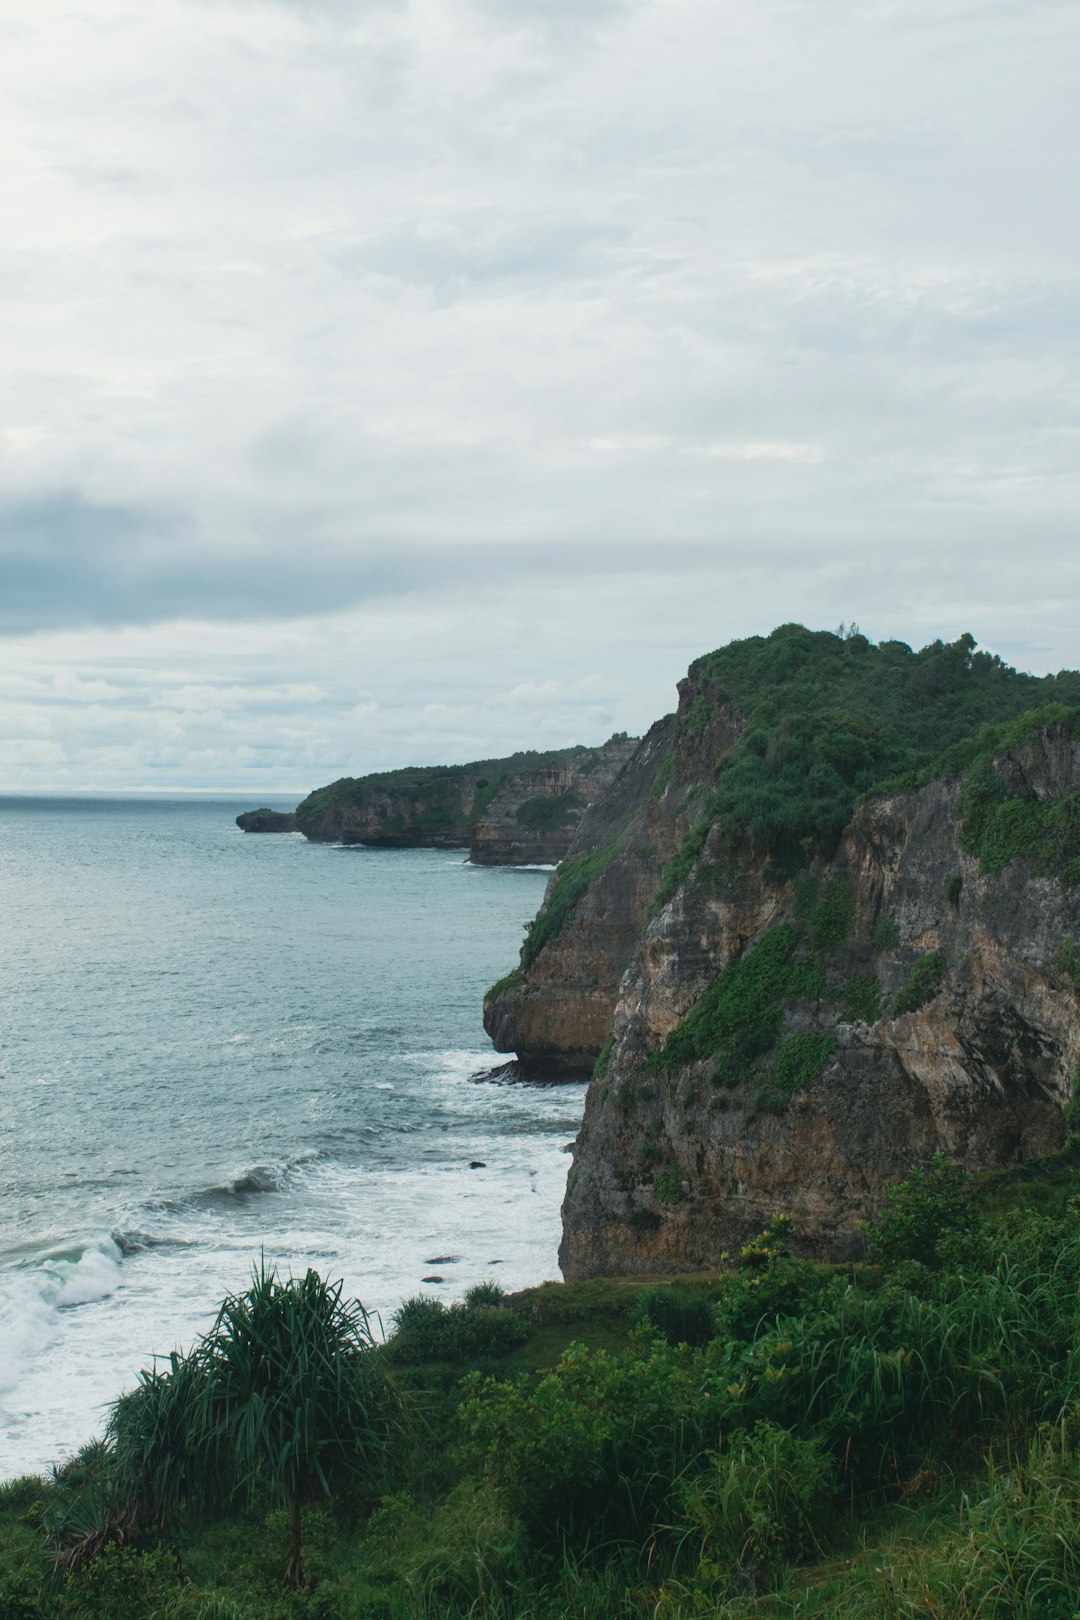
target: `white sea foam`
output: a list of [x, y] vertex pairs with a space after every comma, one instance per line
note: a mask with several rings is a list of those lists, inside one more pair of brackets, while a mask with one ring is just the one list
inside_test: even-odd
[[[13, 877], [0, 917], [0, 952], [10, 964], [13, 995], [4, 1098], [12, 1119], [11, 1196], [0, 1202], [0, 1477], [43, 1468], [102, 1432], [110, 1402], [134, 1383], [138, 1370], [209, 1329], [222, 1296], [245, 1287], [261, 1257], [295, 1275], [312, 1265], [389, 1319], [401, 1300], [426, 1287], [449, 1299], [484, 1276], [518, 1287], [554, 1274], [567, 1141], [581, 1120], [579, 1089], [470, 1086], [469, 1077], [499, 1061], [482, 1036], [482, 993], [515, 959], [523, 925], [540, 899], [544, 878], [490, 868], [464, 873], [456, 855], [429, 851], [366, 852], [363, 860], [340, 862], [322, 845], [244, 843], [221, 806], [32, 807], [4, 819]], [[77, 976], [54, 972], [73, 928], [94, 945]], [[458, 1255], [443, 1284], [423, 1284], [432, 1255]], [[60, 1249], [56, 1233], [113, 1233]], [[78, 827], [77, 859], [60, 833]], [[281, 935], [288, 918], [288, 949], [266, 946]]]
[[0, 1274], [0, 1393], [8, 1396], [17, 1389], [31, 1362], [46, 1349], [59, 1330], [58, 1312], [110, 1296], [121, 1284], [122, 1250], [111, 1236], [103, 1235], [86, 1247], [50, 1253], [34, 1264], [24, 1264]]

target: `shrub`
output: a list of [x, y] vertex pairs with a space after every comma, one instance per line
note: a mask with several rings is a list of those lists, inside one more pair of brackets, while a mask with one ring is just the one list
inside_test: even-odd
[[714, 1336], [716, 1329], [716, 1313], [710, 1300], [675, 1285], [658, 1285], [641, 1290], [634, 1308], [634, 1319], [638, 1324], [647, 1321], [662, 1334], [669, 1344], [703, 1345]]
[[483, 1283], [470, 1290], [465, 1302], [447, 1307], [441, 1300], [418, 1295], [402, 1303], [393, 1317], [394, 1332], [387, 1346], [394, 1359], [409, 1364], [444, 1361], [467, 1361], [478, 1358], [495, 1358], [506, 1354], [524, 1341], [529, 1331], [525, 1324], [512, 1310], [505, 1308], [503, 1292], [493, 1283]]
[[789, 925], [780, 925], [768, 931], [746, 955], [729, 962], [717, 980], [665, 1042], [660, 1060], [668, 1070], [708, 1056], [716, 1059], [715, 1081], [720, 1084], [737, 1084], [774, 1043], [780, 1030], [782, 1001], [789, 985], [790, 964], [799, 937]]
[[592, 1078], [601, 1079], [606, 1076], [611, 1054], [615, 1041], [614, 1025], [612, 1026], [594, 1065]]
[[768, 1074], [766, 1088], [757, 1096], [757, 1106], [764, 1109], [781, 1110], [787, 1106], [792, 1097], [804, 1090], [818, 1078], [837, 1045], [837, 1039], [831, 1035], [804, 1033], [792, 1036], [784, 1041]]
[[914, 963], [903, 986], [893, 998], [891, 1009], [893, 1016], [900, 1016], [920, 1009], [938, 995], [943, 985], [947, 970], [946, 959], [939, 953], [930, 953], [922, 956]]
[[653, 1178], [653, 1191], [658, 1200], [662, 1203], [673, 1205], [681, 1203], [684, 1198], [684, 1176], [678, 1168], [658, 1171]]
[[897, 949], [901, 942], [900, 930], [896, 918], [890, 913], [883, 913], [877, 921], [872, 932], [871, 941], [874, 950], [882, 953]]
[[486, 1280], [473, 1285], [465, 1291], [464, 1304], [471, 1309], [500, 1307], [506, 1303], [506, 1294], [501, 1284], [493, 1280]]
[[811, 948], [816, 955], [827, 958], [831, 956], [850, 935], [855, 918], [855, 900], [854, 887], [850, 878], [842, 878], [833, 882], [807, 911], [807, 929]]
[[868, 1024], [874, 1024], [881, 1016], [881, 986], [877, 977], [869, 973], [859, 973], [854, 975], [843, 984], [837, 993], [837, 1005], [842, 1015], [850, 1022], [858, 1021]]
[[466, 1381], [462, 1419], [474, 1453], [489, 1478], [500, 1487], [510, 1508], [542, 1544], [558, 1543], [564, 1534], [602, 1533], [606, 1524], [624, 1534], [649, 1524], [669, 1498], [674, 1478], [702, 1441], [695, 1420], [699, 1406], [690, 1369], [679, 1352], [660, 1339], [651, 1339], [620, 1356], [571, 1344], [553, 1370], [513, 1384], [471, 1375]]
[[528, 926], [521, 952], [520, 971], [527, 971], [547, 944], [558, 937], [590, 886], [601, 877], [619, 852], [621, 845], [621, 834], [615, 834], [593, 851], [560, 863], [540, 910]]
[[989, 761], [976, 765], [967, 778], [960, 801], [962, 847], [978, 857], [982, 870], [998, 876], [1013, 859], [1025, 858], [1034, 874], [1059, 877], [1072, 886], [1080, 880], [1080, 793], [1049, 802], [1010, 793]]
[[1080, 949], [1074, 941], [1069, 940], [1062, 943], [1057, 952], [1055, 960], [1059, 970], [1071, 980], [1074, 987], [1080, 990]]
[[728, 1437], [722, 1451], [711, 1456], [708, 1467], [682, 1486], [680, 1505], [685, 1524], [700, 1536], [699, 1577], [711, 1579], [719, 1593], [761, 1589], [785, 1562], [798, 1560], [819, 1545], [836, 1487], [834, 1462], [815, 1437], [802, 1438], [774, 1423], [761, 1420], [751, 1431], [737, 1430]]
[[977, 1238], [982, 1225], [969, 1193], [970, 1176], [958, 1168], [950, 1157], [937, 1153], [928, 1169], [914, 1166], [907, 1180], [889, 1187], [886, 1202], [876, 1219], [865, 1226], [869, 1259], [891, 1268], [904, 1261], [916, 1261], [933, 1269], [957, 1258], [957, 1251]]

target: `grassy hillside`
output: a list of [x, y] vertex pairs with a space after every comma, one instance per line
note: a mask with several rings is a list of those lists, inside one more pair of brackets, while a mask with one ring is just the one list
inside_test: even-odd
[[[249, 1295], [228, 1303], [211, 1340], [118, 1403], [106, 1439], [47, 1480], [22, 1480], [0, 1490], [0, 1615], [238, 1620], [444, 1617], [664, 1617], [1010, 1617], [1074, 1620], [1080, 1591], [1080, 1140], [1059, 1156], [971, 1186], [943, 1160], [900, 1187], [871, 1236], [867, 1265], [825, 1269], [790, 1259], [782, 1219], [715, 1277], [547, 1285], [507, 1300], [491, 1286], [449, 1309], [427, 1299], [407, 1303], [386, 1346], [343, 1342], [322, 1362], [296, 1323], [328, 1305], [321, 1283], [255, 1279]], [[338, 1414], [301, 1493], [303, 1584], [288, 1589], [290, 1458], [310, 1455], [320, 1410]], [[278, 1404], [267, 1365], [311, 1378], [308, 1402]], [[268, 1360], [244, 1360], [255, 1322]]]

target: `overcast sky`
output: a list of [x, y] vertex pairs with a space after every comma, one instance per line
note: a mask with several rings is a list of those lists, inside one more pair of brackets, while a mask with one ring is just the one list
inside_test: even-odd
[[674, 703], [674, 684], [694, 655], [790, 619], [919, 643], [963, 632], [1037, 672], [1080, 663], [1080, 13], [1074, 0], [148, 0], [2, 0], [0, 21], [0, 789], [219, 787], [300, 792], [341, 774], [641, 731]]

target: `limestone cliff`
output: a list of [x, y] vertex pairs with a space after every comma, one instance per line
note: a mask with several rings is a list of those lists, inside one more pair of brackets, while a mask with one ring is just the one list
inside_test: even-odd
[[277, 811], [266, 807], [262, 807], [251, 811], [242, 813], [235, 818], [237, 827], [246, 832], [263, 833], [277, 833], [292, 832], [297, 830], [295, 813]]
[[587, 807], [608, 789], [636, 749], [638, 739], [617, 734], [599, 749], [582, 750], [542, 769], [504, 774], [495, 793], [470, 828], [470, 860], [478, 865], [554, 864], [565, 857]]
[[545, 752], [525, 751], [511, 756], [455, 766], [407, 768], [355, 778], [345, 778], [313, 792], [296, 809], [296, 824], [309, 840], [390, 848], [467, 848], [476, 864], [550, 864], [564, 856], [584, 810], [612, 781], [636, 744], [621, 733], [599, 748], [579, 746]]
[[[802, 800], [784, 798], [802, 742], [773, 691], [767, 708], [703, 663], [680, 688], [679, 712], [652, 729], [612, 789], [590, 809], [526, 942], [521, 967], [488, 995], [484, 1018], [496, 1044], [547, 1074], [597, 1061], [566, 1192], [561, 1263], [567, 1276], [707, 1268], [782, 1211], [791, 1214], [803, 1252], [840, 1259], [859, 1250], [858, 1223], [879, 1205], [886, 1185], [941, 1151], [973, 1170], [1008, 1164], [1059, 1146], [1080, 1058], [1080, 725], [1057, 709], [963, 743], [961, 717], [942, 737], [962, 765], [857, 799], [863, 764], [847, 773], [848, 799], [808, 762]], [[973, 666], [970, 649], [956, 656], [956, 705], [985, 716], [985, 691], [1004, 716], [1031, 698], [1076, 698], [1076, 678], [1045, 682]], [[824, 690], [814, 749], [876, 749], [871, 721], [830, 711]], [[906, 648], [895, 662], [934, 705], [944, 693], [923, 680], [928, 666]], [[881, 769], [905, 721], [893, 706]]]

